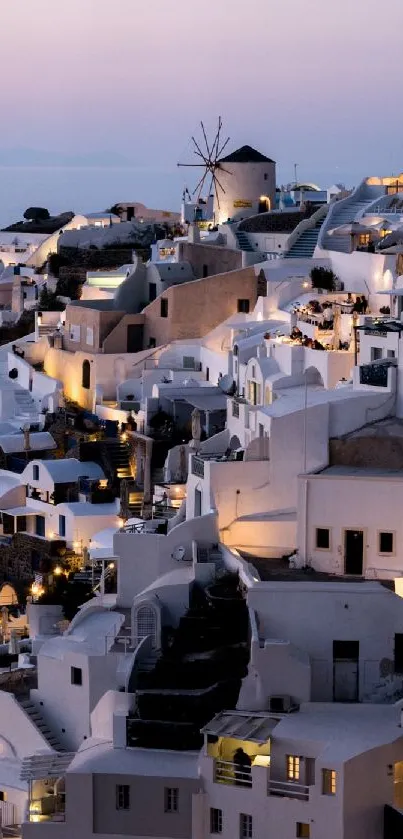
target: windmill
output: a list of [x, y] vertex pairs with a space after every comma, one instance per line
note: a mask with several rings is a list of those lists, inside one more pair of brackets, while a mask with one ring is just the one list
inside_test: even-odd
[[[205, 182], [209, 179], [209, 184], [208, 197], [214, 192], [218, 208], [220, 207], [218, 188], [224, 193], [226, 193], [216, 173], [220, 170], [227, 172], [219, 162], [222, 153], [229, 141], [229, 137], [222, 143], [222, 121], [219, 116], [217, 130], [213, 141], [210, 146], [203, 122], [200, 123], [204, 142], [198, 142], [193, 135], [191, 138], [194, 148], [194, 153], [198, 159], [198, 163], [177, 163], [178, 167], [189, 168], [199, 168], [204, 170], [202, 175], [191, 196], [197, 195], [197, 201], [199, 202]], [[207, 150], [203, 150], [205, 144]]]

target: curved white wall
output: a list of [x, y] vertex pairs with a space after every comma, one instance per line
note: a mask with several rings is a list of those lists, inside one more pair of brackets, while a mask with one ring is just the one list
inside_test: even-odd
[[[275, 209], [276, 167], [275, 162], [265, 162], [255, 163], [227, 163], [223, 162], [222, 167], [217, 170], [217, 176], [222, 188], [217, 185], [219, 206], [216, 198], [214, 204], [215, 223], [224, 223], [229, 219], [244, 218], [256, 214], [259, 210], [259, 201], [261, 196], [267, 196], [271, 203], [271, 209]], [[238, 202], [244, 202], [251, 205], [244, 207], [233, 206]]]

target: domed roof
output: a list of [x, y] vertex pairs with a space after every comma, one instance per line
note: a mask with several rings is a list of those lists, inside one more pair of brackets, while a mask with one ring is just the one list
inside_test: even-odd
[[275, 163], [275, 161], [265, 156], [249, 145], [244, 145], [227, 156], [217, 161], [220, 163], [245, 163], [260, 162]]
[[142, 261], [136, 256], [132, 271], [122, 283], [117, 288], [114, 296], [113, 305], [115, 310], [122, 311], [129, 314], [136, 314], [138, 307], [138, 287], [145, 285], [146, 273], [146, 267]]

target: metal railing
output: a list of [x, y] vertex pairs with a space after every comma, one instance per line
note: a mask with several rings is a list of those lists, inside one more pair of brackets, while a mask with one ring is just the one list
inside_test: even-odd
[[247, 766], [243, 767], [233, 762], [220, 760], [215, 760], [214, 765], [214, 779], [215, 783], [231, 784], [246, 787], [252, 787], [252, 779], [251, 768]]
[[309, 786], [290, 781], [278, 781], [269, 779], [267, 791], [269, 795], [274, 795], [284, 797], [294, 798], [299, 800], [308, 801], [309, 799]]
[[191, 469], [192, 475], [200, 478], [204, 478], [204, 460], [194, 455], [192, 457]]

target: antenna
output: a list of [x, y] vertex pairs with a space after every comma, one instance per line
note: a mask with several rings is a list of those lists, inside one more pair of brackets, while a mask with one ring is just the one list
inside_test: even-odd
[[297, 173], [298, 165], [297, 163], [294, 163], [294, 181], [296, 186], [298, 183]]
[[[219, 162], [219, 158], [230, 140], [229, 136], [223, 143], [221, 138], [222, 126], [222, 120], [219, 116], [217, 130], [214, 138], [210, 146], [203, 122], [200, 122], [201, 130], [203, 139], [199, 142], [193, 136], [191, 137], [194, 148], [194, 153], [198, 160], [198, 163], [184, 163], [178, 162], [177, 166], [187, 168], [200, 168], [204, 170], [203, 173], [192, 194], [194, 196], [197, 192], [197, 198], [199, 201], [206, 179], [210, 176], [210, 184], [208, 192], [209, 197], [212, 193], [213, 188], [217, 203], [218, 208], [220, 208], [218, 186], [223, 194], [225, 191], [216, 174], [217, 170], [229, 173]], [[204, 144], [207, 149], [204, 151]]]

